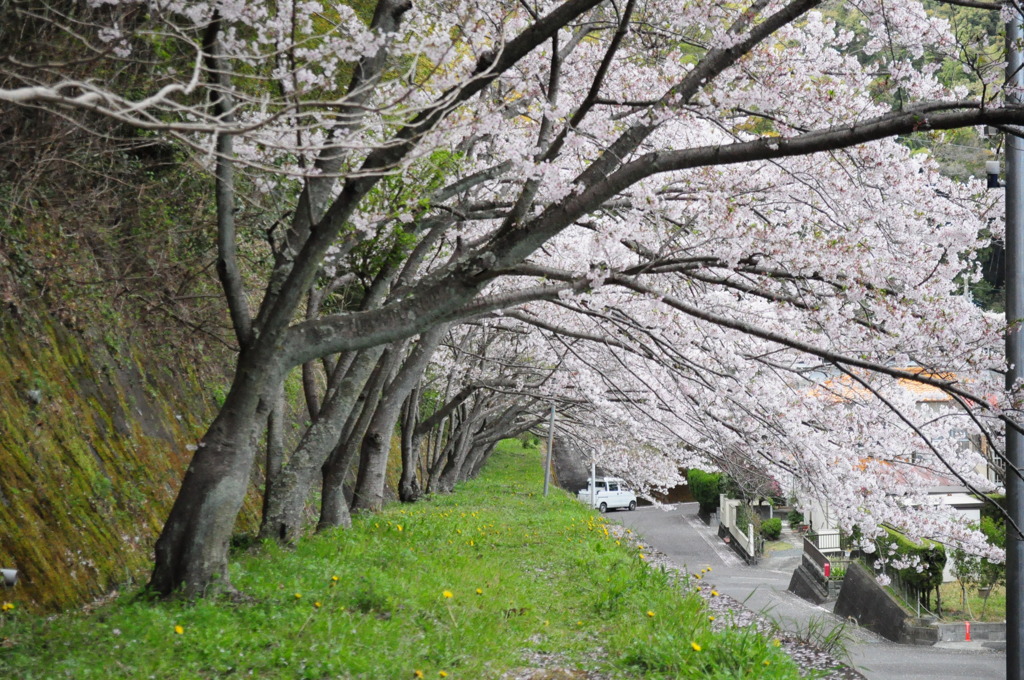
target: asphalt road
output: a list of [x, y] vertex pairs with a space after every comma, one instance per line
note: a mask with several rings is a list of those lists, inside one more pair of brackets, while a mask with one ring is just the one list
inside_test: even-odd
[[[718, 590], [742, 602], [751, 610], [764, 613], [786, 629], [798, 633], [805, 633], [809, 626], [823, 623], [830, 629], [842, 622], [829, 611], [787, 592], [790, 578], [800, 559], [799, 543], [792, 541], [794, 548], [777, 552], [756, 566], [747, 566], [717, 537], [717, 533], [698, 520], [696, 503], [676, 505], [673, 509], [641, 508], [636, 511], [609, 513], [608, 518], [632, 529], [679, 567], [693, 573], [710, 566], [713, 572], [707, 577]], [[982, 649], [966, 644], [951, 645], [945, 648], [894, 644], [864, 629], [848, 627], [846, 648], [855, 667], [869, 680], [998, 680], [1006, 678], [1005, 653]]]

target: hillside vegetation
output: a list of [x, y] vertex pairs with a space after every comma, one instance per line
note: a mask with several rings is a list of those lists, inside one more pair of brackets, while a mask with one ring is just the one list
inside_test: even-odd
[[511, 668], [534, 667], [608, 671], [621, 678], [798, 678], [796, 666], [772, 641], [748, 629], [712, 632], [702, 600], [685, 586], [676, 587], [665, 572], [648, 566], [639, 547], [617, 539], [604, 518], [558, 490], [543, 498], [541, 452], [507, 439], [478, 479], [459, 485], [456, 494], [431, 497], [411, 507], [393, 503], [380, 514], [357, 516], [350, 530], [329, 532], [301, 542], [292, 552], [268, 544], [261, 559], [246, 555], [233, 562], [231, 578], [245, 596], [234, 603], [215, 601], [150, 603], [133, 593], [89, 614], [68, 614], [46, 621], [14, 610], [0, 615], [0, 675], [23, 678], [326, 678], [497, 678]]
[[[144, 575], [151, 566], [153, 544], [177, 492], [184, 469], [227, 384], [226, 363], [233, 351], [215, 276], [209, 203], [202, 190], [211, 179], [168, 146], [106, 124], [100, 139], [58, 116], [0, 105], [0, 333], [4, 349], [0, 363], [0, 566], [20, 570], [19, 588], [4, 595], [21, 607], [48, 612], [83, 603]], [[254, 529], [258, 497], [252, 494], [238, 530]]]

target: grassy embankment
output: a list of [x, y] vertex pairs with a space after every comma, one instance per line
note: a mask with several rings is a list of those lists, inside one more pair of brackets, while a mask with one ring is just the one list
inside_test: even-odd
[[356, 517], [354, 527], [305, 540], [294, 551], [268, 546], [258, 555], [241, 555], [232, 565], [232, 582], [252, 599], [241, 603], [218, 601], [151, 603], [127, 596], [92, 613], [65, 614], [49, 621], [14, 610], [0, 613], [0, 677], [35, 678], [417, 678], [496, 678], [510, 668], [541, 665], [529, 655], [541, 655], [550, 667], [605, 670], [629, 678], [798, 678], [796, 666], [773, 642], [747, 629], [713, 633], [699, 596], [672, 585], [664, 572], [647, 566], [639, 549], [607, 532], [605, 519], [558, 491], [542, 497], [540, 455], [508, 440], [478, 479], [460, 486], [455, 494], [427, 499], [412, 506], [394, 504], [378, 515]]

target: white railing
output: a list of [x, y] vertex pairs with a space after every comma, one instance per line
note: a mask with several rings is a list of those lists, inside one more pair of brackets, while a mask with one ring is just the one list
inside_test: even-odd
[[750, 557], [754, 557], [756, 553], [756, 546], [753, 534], [753, 525], [749, 524], [746, 533], [736, 526], [729, 526], [729, 532], [732, 538], [741, 549]]
[[807, 537], [814, 545], [817, 549], [823, 553], [832, 552], [842, 552], [840, 538], [840, 534], [838, 530], [825, 530], [823, 531], [813, 531], [808, 533]]
[[731, 540], [751, 559], [756, 558], [757, 550], [757, 545], [752, 524], [748, 524], [744, 527], [737, 526], [738, 507], [744, 502], [736, 499], [729, 499], [722, 495], [720, 497], [719, 520], [721, 525], [727, 528], [731, 538], [726, 540]]

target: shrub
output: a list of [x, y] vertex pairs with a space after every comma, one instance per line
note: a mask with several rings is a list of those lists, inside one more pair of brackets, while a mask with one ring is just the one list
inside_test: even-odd
[[787, 517], [787, 521], [791, 527], [795, 528], [796, 527], [802, 525], [804, 521], [804, 517], [802, 513], [795, 509], [793, 509], [788, 512]]
[[916, 558], [921, 568], [919, 572], [917, 565], [896, 570], [899, 578], [905, 585], [916, 589], [924, 596], [925, 606], [930, 606], [930, 595], [932, 590], [937, 590], [942, 583], [944, 566], [946, 562], [946, 554], [943, 545], [925, 539], [921, 544], [915, 543], [902, 534], [890, 528], [885, 528], [886, 534], [876, 539], [878, 550], [867, 557], [873, 563], [883, 556], [891, 560], [912, 560]]
[[699, 504], [701, 513], [712, 513], [719, 507], [719, 497], [721, 486], [721, 475], [717, 473], [710, 473], [697, 469], [690, 469], [687, 474], [688, 483], [695, 499]]
[[767, 519], [761, 522], [761, 535], [767, 540], [776, 540], [781, 536], [782, 523], [780, 518], [774, 517], [776, 518]]

